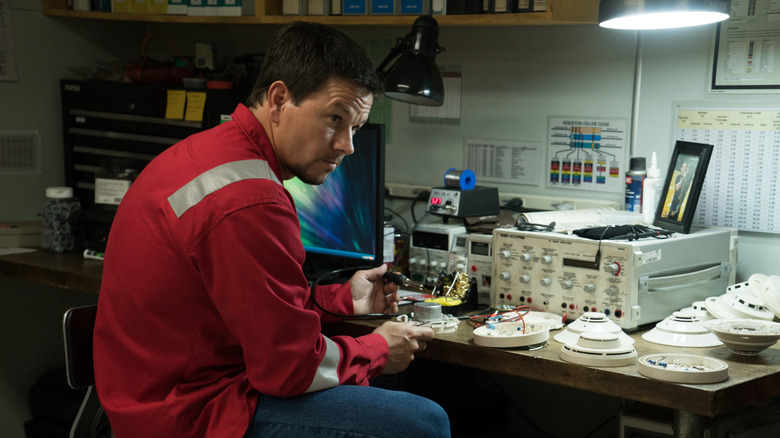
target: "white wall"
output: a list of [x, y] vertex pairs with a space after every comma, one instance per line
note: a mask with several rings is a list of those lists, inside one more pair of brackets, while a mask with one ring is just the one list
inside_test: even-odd
[[[408, 122], [408, 105], [394, 103], [393, 142], [387, 148], [387, 181], [439, 186], [446, 168], [462, 167], [462, 141], [466, 137], [545, 142], [548, 115], [630, 119], [636, 47], [634, 33], [606, 30], [590, 26], [554, 26], [441, 28], [440, 44], [448, 50], [437, 59], [441, 64], [462, 66], [462, 121], [458, 125]], [[218, 58], [224, 62], [237, 54], [262, 51], [276, 26], [160, 25], [46, 17], [42, 12], [42, 1], [11, 0], [18, 82], [0, 82], [0, 130], [39, 130], [43, 153], [40, 175], [0, 175], [0, 220], [37, 219], [46, 186], [63, 184], [60, 100], [58, 82], [61, 77], [76, 77], [68, 68], [94, 65], [96, 60], [138, 60], [141, 41], [149, 30], [165, 30], [185, 54], [192, 54], [195, 41], [217, 42]], [[648, 156], [656, 150], [662, 170], [666, 168], [672, 149], [672, 122], [675, 102], [755, 101], [764, 103], [778, 100], [776, 96], [710, 96], [705, 90], [714, 29], [704, 28], [645, 34], [637, 155]], [[42, 370], [59, 361], [58, 353], [37, 351], [57, 344], [49, 339], [55, 329], [35, 333], [15, 332], [5, 323], [4, 338], [11, 331], [14, 342], [3, 341], [0, 368], [0, 412], [14, 405], [13, 415], [0, 415], [0, 428], [8, 438], [21, 438], [21, 421], [26, 419], [17, 407], [26, 403], [23, 391]], [[737, 277], [740, 282], [754, 272], [777, 273], [776, 259], [780, 258], [780, 236], [742, 232]], [[45, 301], [55, 294], [45, 288], [17, 283], [0, 278], [0, 298], [6, 308], [10, 300]], [[408, 32], [408, 28], [379, 28], [349, 27], [344, 30], [357, 37], [394, 39]], [[570, 196], [565, 190], [547, 190], [541, 182], [536, 186], [500, 185], [501, 190], [518, 193]], [[54, 311], [31, 314], [26, 326], [48, 325], [65, 304], [56, 302]], [[162, 39], [151, 43], [150, 54], [162, 59], [170, 50]], [[621, 201], [621, 194], [593, 193], [593, 198]], [[22, 371], [13, 362], [30, 357], [35, 359]]]

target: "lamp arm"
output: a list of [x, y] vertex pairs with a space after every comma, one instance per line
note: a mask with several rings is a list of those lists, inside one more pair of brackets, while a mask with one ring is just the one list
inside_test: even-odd
[[405, 38], [398, 38], [396, 46], [392, 48], [390, 52], [384, 59], [377, 68], [376, 72], [380, 79], [384, 79], [384, 77], [387, 73], [386, 68], [390, 62], [396, 59], [404, 50], [407, 45]]

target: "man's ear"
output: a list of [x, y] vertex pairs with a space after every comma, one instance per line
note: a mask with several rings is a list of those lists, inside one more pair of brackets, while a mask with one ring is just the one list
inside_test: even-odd
[[269, 86], [267, 97], [267, 102], [269, 106], [268, 110], [271, 122], [275, 124], [279, 123], [281, 119], [281, 113], [284, 105], [290, 98], [290, 93], [283, 81], [276, 81]]

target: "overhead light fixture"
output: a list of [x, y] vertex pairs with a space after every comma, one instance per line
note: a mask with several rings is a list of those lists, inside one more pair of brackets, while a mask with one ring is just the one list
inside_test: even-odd
[[[382, 62], [377, 69], [377, 73], [384, 84], [384, 95], [392, 99], [412, 104], [426, 106], [442, 106], [444, 99], [444, 90], [442, 76], [435, 62], [436, 55], [446, 50], [438, 45], [438, 23], [433, 17], [425, 15], [419, 17], [414, 21], [411, 32], [403, 38], [398, 38], [396, 45]], [[395, 61], [389, 68], [386, 66]]]
[[729, 18], [728, 11], [729, 2], [725, 0], [601, 0], [599, 7], [599, 26], [607, 28], [618, 29], [648, 30], [677, 28], [709, 24], [719, 22]]

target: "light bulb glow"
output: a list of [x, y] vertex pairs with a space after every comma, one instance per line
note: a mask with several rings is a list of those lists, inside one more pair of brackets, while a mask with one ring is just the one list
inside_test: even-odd
[[667, 12], [640, 14], [632, 15], [613, 19], [600, 23], [601, 27], [613, 29], [653, 30], [660, 29], [666, 29], [704, 25], [719, 22], [727, 19], [730, 15], [720, 12], [698, 11], [679, 11], [677, 12]]

